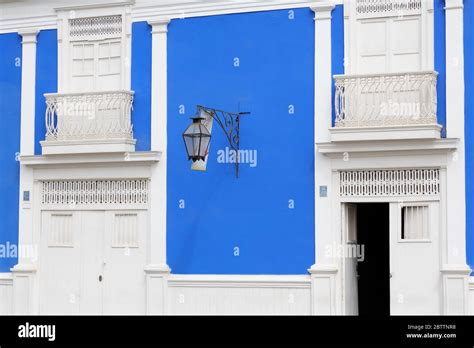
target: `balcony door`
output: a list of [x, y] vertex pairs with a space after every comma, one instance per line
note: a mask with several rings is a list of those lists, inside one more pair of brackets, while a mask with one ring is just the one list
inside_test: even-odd
[[429, 71], [434, 69], [434, 0], [344, 0], [345, 30], [345, 74], [371, 74], [398, 73], [414, 71]]
[[120, 39], [107, 39], [109, 40], [71, 42], [71, 48], [72, 65], [71, 74], [71, 90], [74, 92], [81, 92], [108, 91], [114, 90], [121, 85], [121, 44]]
[[421, 37], [421, 15], [379, 18], [362, 19], [357, 21], [357, 41], [357, 62], [356, 67], [358, 74], [385, 73], [415, 71], [422, 70]]
[[74, 16], [69, 15], [69, 11], [59, 11], [61, 38], [58, 43], [59, 65], [58, 74], [58, 93], [82, 93], [89, 94], [95, 92], [126, 90], [130, 90], [130, 78], [131, 36], [126, 34], [132, 29], [129, 15], [124, 13], [123, 5], [114, 9], [110, 7], [100, 10], [96, 9], [92, 11], [87, 9], [74, 11]]

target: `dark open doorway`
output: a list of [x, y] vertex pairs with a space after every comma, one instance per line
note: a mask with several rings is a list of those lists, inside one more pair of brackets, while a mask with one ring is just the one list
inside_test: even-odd
[[390, 249], [389, 240], [389, 203], [361, 203], [357, 205], [357, 240], [359, 244], [364, 246], [364, 260], [358, 263], [358, 294], [359, 316], [386, 316], [390, 315], [390, 260], [389, 253]]

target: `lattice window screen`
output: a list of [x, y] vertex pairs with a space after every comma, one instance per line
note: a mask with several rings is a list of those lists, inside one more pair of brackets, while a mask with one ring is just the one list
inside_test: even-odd
[[69, 34], [71, 40], [94, 39], [99, 39], [116, 37], [120, 37], [122, 32], [122, 15], [113, 15], [111, 16], [87, 17], [69, 19]]
[[340, 171], [340, 196], [345, 197], [396, 196], [410, 196], [433, 195], [438, 195], [440, 190], [439, 169], [408, 169], [406, 170], [366, 170]]
[[422, 5], [422, 0], [357, 0], [356, 5], [356, 12], [358, 18], [369, 18], [393, 16], [408, 15], [413, 15], [421, 13]]
[[42, 181], [42, 203], [45, 205], [69, 205], [73, 206], [78, 205], [89, 205], [112, 204], [116, 205], [127, 204], [144, 204], [148, 203], [149, 197], [149, 183], [148, 179], [131, 179], [129, 180], [64, 180]]

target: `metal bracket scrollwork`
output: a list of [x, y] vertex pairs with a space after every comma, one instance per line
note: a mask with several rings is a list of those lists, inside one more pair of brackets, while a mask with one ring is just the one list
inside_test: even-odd
[[229, 143], [231, 150], [235, 150], [235, 155], [236, 177], [239, 178], [239, 166], [240, 158], [239, 160], [240, 140], [240, 116], [243, 115], [250, 114], [250, 112], [242, 112], [236, 113], [228, 112], [199, 105], [197, 107], [197, 114], [200, 115], [202, 111], [209, 115], [221, 128], [224, 132]]

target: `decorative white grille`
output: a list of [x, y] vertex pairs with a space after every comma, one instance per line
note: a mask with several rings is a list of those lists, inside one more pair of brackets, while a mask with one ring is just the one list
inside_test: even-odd
[[123, 204], [144, 204], [148, 203], [148, 197], [149, 183], [148, 179], [131, 179], [129, 180], [61, 180], [43, 181], [42, 200], [42, 205], [68, 205], [73, 208], [77, 205], [82, 206], [108, 204], [118, 205]]
[[340, 195], [344, 197], [352, 196], [409, 196], [432, 195], [438, 195], [440, 190], [439, 173], [439, 169], [409, 169], [405, 170], [366, 170], [340, 171]]
[[89, 17], [69, 19], [69, 31], [71, 40], [92, 39], [100, 39], [114, 37], [120, 37], [122, 32], [122, 15], [113, 15], [111, 16]]
[[357, 16], [361, 18], [384, 17], [391, 16], [412, 15], [421, 13], [422, 5], [422, 0], [357, 0], [356, 4], [356, 8]]

